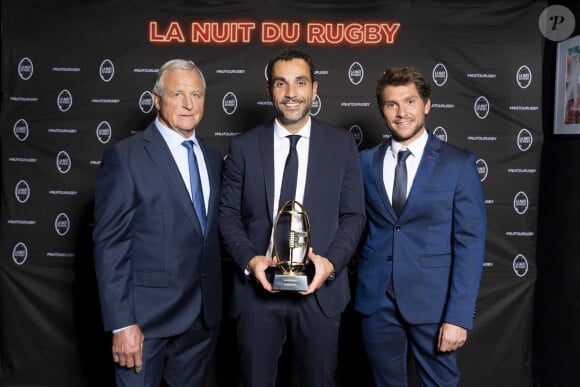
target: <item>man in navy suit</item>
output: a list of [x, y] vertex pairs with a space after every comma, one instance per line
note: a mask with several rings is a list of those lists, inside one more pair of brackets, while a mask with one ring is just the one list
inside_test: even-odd
[[[95, 186], [95, 262], [104, 326], [106, 330], [113, 332], [112, 352], [118, 386], [140, 387], [165, 385], [198, 387], [204, 385], [221, 318], [221, 260], [217, 212], [219, 202], [222, 159], [218, 151], [196, 135], [196, 128], [204, 113], [205, 80], [199, 68], [191, 61], [177, 59], [166, 62], [159, 70], [153, 93], [157, 117], [145, 130], [119, 142], [105, 152]], [[193, 150], [198, 165], [200, 187], [192, 188], [189, 181], [196, 182], [194, 169], [190, 171], [188, 143]], [[200, 213], [194, 209], [192, 194], [200, 198]]]
[[[290, 339], [297, 361], [301, 384], [305, 387], [335, 386], [334, 375], [337, 364], [337, 349], [340, 318], [350, 298], [346, 266], [354, 254], [365, 224], [363, 187], [358, 150], [353, 137], [348, 131], [335, 128], [310, 117], [310, 109], [318, 88], [311, 59], [305, 52], [286, 50], [270, 61], [267, 68], [268, 90], [276, 112], [276, 119], [233, 138], [225, 164], [220, 207], [220, 229], [225, 246], [237, 268], [232, 299], [232, 314], [237, 320], [237, 332], [243, 383], [245, 387], [274, 387], [279, 358], [286, 340]], [[279, 200], [285, 161], [291, 145], [287, 135], [300, 135], [296, 146], [299, 160], [297, 184], [294, 199], [302, 203], [309, 217], [311, 229], [311, 249], [307, 257], [316, 270], [307, 290], [296, 292], [275, 292], [265, 273], [274, 265], [272, 237], [276, 214], [282, 204]]]
[[[456, 362], [456, 350], [466, 342], [468, 330], [472, 328], [476, 302], [482, 271], [486, 230], [486, 215], [483, 191], [472, 153], [440, 141], [425, 129], [425, 117], [431, 108], [430, 87], [421, 74], [411, 67], [388, 68], [378, 81], [376, 92], [379, 109], [393, 136], [385, 142], [361, 153], [368, 225], [359, 262], [355, 307], [362, 315], [361, 327], [364, 346], [378, 387], [408, 385], [406, 358], [408, 347], [413, 353], [421, 386], [456, 386], [460, 377]], [[399, 184], [397, 162], [398, 152], [409, 155], [401, 161], [401, 167], [406, 167], [406, 184]], [[402, 202], [398, 214], [391, 203], [401, 185]]]

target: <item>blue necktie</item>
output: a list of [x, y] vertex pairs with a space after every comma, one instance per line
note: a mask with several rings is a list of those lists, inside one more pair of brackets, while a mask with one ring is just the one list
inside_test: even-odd
[[181, 144], [188, 149], [188, 159], [192, 200], [203, 234], [205, 233], [206, 223], [206, 214], [203, 194], [199, 172], [197, 159], [193, 150], [194, 142], [188, 139]]
[[397, 154], [397, 164], [395, 170], [395, 176], [393, 190], [392, 205], [398, 218], [406, 201], [407, 187], [407, 178], [406, 159], [410, 156], [411, 152], [407, 149], [401, 149]]
[[285, 165], [280, 193], [280, 196], [278, 208], [284, 205], [287, 201], [295, 199], [298, 169], [298, 157], [296, 147], [296, 145], [301, 136], [297, 135], [290, 135], [286, 137], [290, 139], [290, 148]]

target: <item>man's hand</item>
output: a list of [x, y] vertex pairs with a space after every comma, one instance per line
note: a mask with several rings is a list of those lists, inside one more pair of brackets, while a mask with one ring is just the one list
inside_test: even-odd
[[443, 323], [440, 328], [439, 332], [438, 345], [438, 350], [442, 352], [447, 352], [454, 351], [462, 347], [465, 343], [467, 339], [467, 330], [461, 327], [448, 323]]
[[123, 367], [134, 368], [137, 373], [141, 371], [143, 363], [142, 355], [144, 336], [138, 325], [134, 324], [113, 334], [112, 354], [114, 362]]
[[301, 294], [306, 295], [311, 294], [321, 287], [329, 277], [335, 271], [334, 266], [331, 261], [324, 257], [313, 253], [313, 250], [310, 246], [308, 254], [308, 257], [311, 263], [314, 264], [315, 270], [315, 274], [311, 282], [307, 291], [298, 292]]
[[255, 256], [248, 262], [248, 268], [255, 278], [258, 283], [267, 291], [273, 293], [277, 292], [272, 289], [271, 283], [267, 280], [265, 272], [270, 267], [275, 266], [275, 261], [269, 257], [265, 256]]

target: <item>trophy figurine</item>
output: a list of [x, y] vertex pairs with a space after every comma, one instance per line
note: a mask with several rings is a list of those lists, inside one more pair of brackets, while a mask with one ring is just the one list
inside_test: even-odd
[[283, 291], [306, 291], [308, 288], [308, 271], [309, 267], [308, 262], [308, 253], [310, 245], [310, 226], [308, 216], [302, 204], [294, 200], [289, 200], [280, 209], [276, 217], [274, 229], [274, 241], [273, 250], [276, 263], [275, 272], [272, 286], [274, 290]]

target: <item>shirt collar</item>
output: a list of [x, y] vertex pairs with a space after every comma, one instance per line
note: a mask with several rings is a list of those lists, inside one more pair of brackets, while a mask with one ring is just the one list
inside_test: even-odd
[[168, 145], [170, 149], [181, 145], [185, 140], [189, 140], [193, 141], [195, 145], [199, 146], [199, 143], [196, 137], [196, 132], [194, 129], [192, 137], [185, 138], [173, 130], [161, 123], [157, 117], [155, 120], [155, 124], [158, 130]]
[[[293, 134], [284, 128], [283, 128], [278, 119], [275, 119], [274, 124], [274, 133], [276, 138], [281, 139], [287, 136]], [[312, 121], [310, 117], [308, 117], [308, 121], [296, 134], [306, 138], [310, 138], [311, 126]]]
[[393, 157], [396, 158], [398, 152], [402, 149], [406, 149], [410, 150], [412, 155], [416, 157], [422, 154], [424, 148], [425, 148], [428, 138], [427, 130], [424, 130], [422, 135], [407, 146], [404, 146], [400, 143], [393, 139], [391, 141], [391, 145], [390, 150]]

